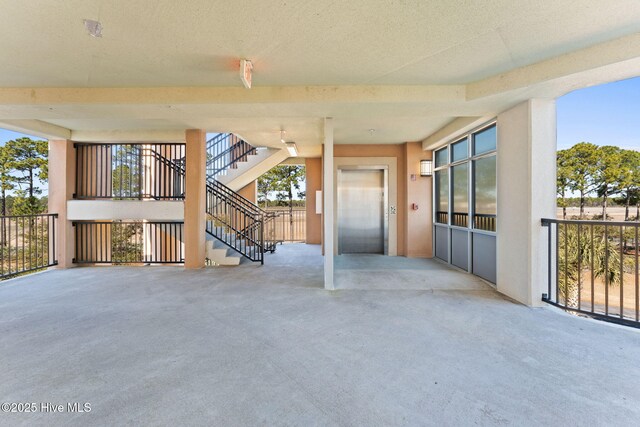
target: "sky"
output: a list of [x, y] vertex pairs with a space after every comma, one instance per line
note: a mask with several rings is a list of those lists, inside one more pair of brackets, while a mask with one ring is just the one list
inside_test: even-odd
[[589, 142], [599, 145], [612, 145], [627, 149], [640, 150], [640, 77], [577, 90], [557, 99], [557, 137], [558, 149], [568, 148], [579, 142]]

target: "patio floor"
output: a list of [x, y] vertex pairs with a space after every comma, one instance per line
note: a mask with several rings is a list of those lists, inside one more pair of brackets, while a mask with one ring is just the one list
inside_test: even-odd
[[[345, 289], [332, 292], [322, 290], [322, 261], [316, 246], [282, 245], [264, 266], [250, 265], [193, 271], [175, 267], [97, 267], [50, 271], [0, 283], [0, 394], [2, 402], [91, 403], [90, 413], [0, 413], [0, 425], [90, 425], [94, 424], [243, 425], [633, 425], [640, 419], [640, 332], [576, 317], [551, 309], [532, 309], [512, 302], [471, 276], [441, 266], [433, 266], [441, 281], [451, 280], [452, 286], [420, 284], [419, 289], [371, 290]], [[364, 269], [360, 260], [343, 259], [337, 270]], [[407, 262], [409, 272], [420, 264], [398, 258], [398, 265]]]

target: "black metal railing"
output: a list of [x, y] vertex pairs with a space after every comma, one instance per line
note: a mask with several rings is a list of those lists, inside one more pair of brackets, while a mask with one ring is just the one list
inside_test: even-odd
[[275, 214], [274, 223], [275, 221], [275, 240], [282, 242], [302, 242], [306, 241], [306, 209], [294, 209], [290, 211], [289, 209], [278, 209], [268, 208], [267, 212]]
[[42, 269], [50, 266], [57, 265], [56, 252], [56, 238], [57, 214], [43, 214], [39, 215], [0, 216], [0, 280], [19, 274]]
[[496, 230], [496, 214], [479, 214], [475, 213], [474, 216], [474, 228], [476, 229], [495, 232]]
[[440, 211], [436, 212], [436, 222], [442, 224], [448, 224], [448, 212], [447, 212]]
[[214, 178], [229, 169], [233, 169], [237, 167], [238, 162], [242, 162], [247, 160], [249, 155], [256, 154], [256, 149], [248, 143], [235, 135], [227, 133], [228, 134], [219, 134], [207, 141], [206, 147], [207, 153], [206, 172], [207, 178]]
[[543, 301], [570, 311], [609, 321], [636, 327], [640, 327], [639, 242], [639, 223], [622, 222], [542, 219], [542, 225], [547, 228], [548, 248], [547, 252], [548, 270], [548, 281], [547, 292], [543, 294]]
[[450, 225], [461, 227], [467, 227], [468, 225], [468, 213], [454, 212], [452, 212], [452, 224]]
[[179, 200], [184, 199], [185, 187], [185, 144], [173, 143], [98, 144], [76, 143], [76, 186], [74, 199], [134, 199]]
[[264, 252], [274, 252], [277, 241], [275, 237], [276, 215], [263, 210], [253, 203], [214, 179], [210, 179], [207, 184], [206, 205], [207, 220], [206, 231], [215, 238], [224, 243], [252, 261], [264, 263]]
[[75, 230], [75, 257], [73, 262], [79, 264], [177, 264], [184, 263], [183, 222], [112, 221], [77, 221], [73, 223]]

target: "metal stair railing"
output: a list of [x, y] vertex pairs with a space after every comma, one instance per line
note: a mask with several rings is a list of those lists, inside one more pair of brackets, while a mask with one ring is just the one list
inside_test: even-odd
[[[274, 252], [278, 242], [275, 239], [275, 224], [276, 213], [266, 211], [207, 174], [206, 185], [206, 232], [252, 261], [264, 263], [264, 252]], [[156, 151], [151, 150], [150, 154], [159, 161], [168, 167], [184, 180], [186, 173], [184, 161], [178, 161], [167, 159]], [[247, 152], [256, 149], [242, 141], [242, 144], [238, 144], [239, 139], [234, 136], [231, 140], [236, 141], [232, 147], [227, 147], [224, 152], [246, 153], [239, 156], [233, 155], [237, 159], [248, 156]], [[225, 140], [225, 135], [218, 135], [210, 140], [210, 144], [215, 145]], [[207, 172], [211, 169], [208, 160], [207, 165]]]
[[275, 252], [277, 242], [275, 238], [275, 220], [276, 214], [265, 211], [223, 184], [213, 179], [209, 179], [207, 183], [207, 206], [206, 210], [209, 217], [207, 223], [207, 232], [220, 241], [231, 247], [252, 261], [259, 261], [264, 264], [264, 252]]
[[206, 145], [207, 159], [206, 165], [207, 173], [206, 171], [207, 178], [214, 178], [223, 172], [229, 169], [236, 169], [238, 162], [242, 162], [247, 160], [249, 155], [256, 154], [256, 148], [234, 134], [219, 134], [208, 140]]

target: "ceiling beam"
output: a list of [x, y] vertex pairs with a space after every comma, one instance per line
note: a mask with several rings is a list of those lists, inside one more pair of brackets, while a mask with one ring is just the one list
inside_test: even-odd
[[466, 133], [488, 121], [491, 120], [492, 116], [486, 116], [482, 117], [458, 117], [453, 120], [438, 130], [422, 141], [422, 146], [423, 150], [432, 150]]
[[79, 142], [106, 142], [110, 141], [127, 142], [143, 142], [147, 141], [162, 142], [185, 142], [185, 130], [114, 130], [92, 131], [82, 130], [72, 131], [70, 139]]
[[[634, 34], [592, 46], [530, 65], [522, 67], [475, 82], [466, 85], [467, 100], [471, 101], [520, 89], [581, 73], [635, 59], [640, 57], [640, 32]], [[615, 81], [623, 78], [627, 78], [632, 74], [640, 74], [640, 68], [633, 70], [616, 68], [621, 70], [617, 73], [611, 73], [611, 70], [601, 70], [607, 81]], [[565, 85], [560, 86], [555, 97], [566, 93]], [[593, 75], [589, 78], [593, 82]]]
[[0, 121], [0, 128], [48, 139], [71, 139], [71, 131], [72, 130], [39, 120], [31, 119], [24, 119], [22, 120], [4, 120]]
[[89, 105], [121, 104], [125, 105], [174, 104], [256, 104], [283, 103], [289, 104], [304, 103], [414, 103], [465, 102], [465, 87], [461, 85], [428, 85], [426, 86], [296, 86], [240, 88], [234, 87], [181, 87], [159, 88], [0, 88], [0, 105], [70, 105], [74, 104]]

